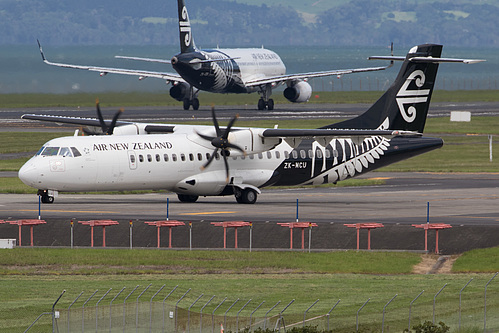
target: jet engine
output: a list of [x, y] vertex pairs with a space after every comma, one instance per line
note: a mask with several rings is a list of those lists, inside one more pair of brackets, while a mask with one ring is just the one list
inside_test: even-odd
[[312, 94], [312, 87], [306, 81], [300, 81], [295, 83], [288, 86], [284, 91], [284, 97], [291, 102], [299, 103], [306, 102], [309, 100]]
[[182, 101], [187, 98], [188, 100], [190, 91], [190, 85], [186, 83], [182, 82], [173, 86], [170, 90], [170, 96], [178, 101]]

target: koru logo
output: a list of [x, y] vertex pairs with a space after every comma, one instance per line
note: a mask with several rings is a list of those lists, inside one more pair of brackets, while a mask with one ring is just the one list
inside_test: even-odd
[[[399, 107], [399, 111], [406, 122], [411, 123], [415, 120], [416, 116], [416, 108], [412, 104], [418, 103], [423, 103], [427, 102], [430, 93], [430, 89], [419, 89], [409, 90], [408, 88], [410, 83], [414, 81], [415, 85], [419, 88], [423, 87], [425, 80], [425, 74], [420, 70], [416, 70], [409, 75], [405, 82], [402, 86], [397, 95], [396, 100]], [[405, 105], [411, 104], [406, 110]]]
[[185, 46], [190, 46], [192, 38], [191, 37], [191, 27], [190, 25], [188, 13], [186, 8], [185, 5], [182, 9], [182, 19], [179, 23], [180, 28], [180, 32], [185, 33], [184, 42]]

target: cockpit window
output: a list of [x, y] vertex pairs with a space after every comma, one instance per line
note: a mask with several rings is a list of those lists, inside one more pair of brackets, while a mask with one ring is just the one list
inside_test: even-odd
[[46, 147], [43, 151], [41, 155], [44, 156], [56, 156], [58, 154], [59, 148], [60, 147]]
[[72, 151], [74, 157], [78, 157], [82, 155], [81, 154], [77, 148], [73, 147], [71, 147], [71, 151]]
[[68, 157], [72, 157], [72, 154], [69, 148], [67, 147], [62, 147], [59, 152], [59, 156]]
[[34, 155], [37, 156], [41, 154], [41, 152], [46, 148], [44, 146], [42, 147], [41, 147], [37, 153]]

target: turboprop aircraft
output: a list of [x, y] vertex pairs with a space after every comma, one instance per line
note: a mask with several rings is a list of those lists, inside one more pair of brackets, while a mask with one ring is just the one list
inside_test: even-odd
[[442, 138], [422, 137], [439, 63], [451, 62], [474, 63], [481, 60], [441, 58], [442, 45], [426, 44], [413, 47], [405, 57], [388, 57], [388, 60], [404, 60], [399, 73], [391, 87], [363, 114], [355, 118], [316, 129], [243, 128], [233, 126], [238, 116], [233, 118], [225, 128], [221, 127], [212, 108], [213, 126], [132, 123], [118, 120], [119, 111], [110, 122], [104, 120], [97, 103], [98, 119], [37, 115], [22, 115], [23, 119], [49, 121], [101, 128], [103, 135], [75, 136], [56, 138], [46, 143], [19, 171], [19, 178], [26, 184], [39, 190], [42, 202], [51, 204], [58, 192], [70, 191], [155, 190], [167, 190], [177, 193], [181, 202], [195, 202], [199, 196], [234, 195], [238, 203], [254, 204], [262, 187], [273, 185], [296, 185], [334, 183], [443, 146]]
[[286, 68], [279, 55], [272, 51], [262, 48], [211, 49], [199, 50], [195, 45], [188, 13], [184, 0], [177, 0], [180, 41], [180, 53], [167, 60], [135, 57], [117, 56], [117, 58], [171, 64], [177, 73], [161, 72], [116, 68], [76, 65], [50, 62], [46, 58], [39, 42], [38, 43], [43, 61], [48, 65], [99, 72], [102, 77], [109, 73], [132, 75], [137, 76], [141, 79], [149, 77], [163, 79], [172, 84], [170, 91], [171, 97], [183, 103], [183, 109], [188, 110], [192, 104], [194, 111], [199, 108], [198, 92], [202, 90], [214, 93], [249, 93], [258, 92], [261, 97], [258, 102], [258, 110], [274, 110], [274, 101], [270, 98], [273, 89], [281, 85], [287, 86], [284, 90], [284, 95], [287, 100], [298, 103], [306, 102], [311, 98], [312, 88], [307, 80], [315, 77], [336, 76], [353, 73], [383, 70], [391, 66], [365, 68], [333, 70], [295, 74], [286, 74]]

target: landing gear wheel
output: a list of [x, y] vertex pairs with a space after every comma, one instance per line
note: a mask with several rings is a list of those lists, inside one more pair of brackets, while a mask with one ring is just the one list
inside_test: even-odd
[[241, 195], [240, 197], [236, 197], [236, 201], [239, 203], [248, 204], [253, 204], [256, 202], [257, 198], [257, 192], [254, 190], [250, 188], [245, 188], [247, 189], [242, 190]]
[[200, 103], [198, 99], [196, 98], [195, 97], [192, 101], [192, 104], [193, 110], [198, 110], [200, 105]]
[[42, 195], [41, 196], [41, 201], [42, 203], [46, 203], [50, 204], [54, 202], [54, 197], [52, 196], [50, 196], [46, 194]]
[[274, 101], [273, 99], [269, 99], [267, 103], [267, 107], [269, 111], [274, 109]]
[[184, 110], [189, 110], [191, 103], [189, 99], [184, 99], [183, 102], [183, 106]]
[[259, 98], [258, 105], [258, 109], [260, 110], [264, 110], [266, 106], [266, 104], [263, 98], [261, 98], [260, 100]]
[[194, 195], [177, 194], [179, 201], [188, 203], [192, 203], [196, 202], [199, 197]]

